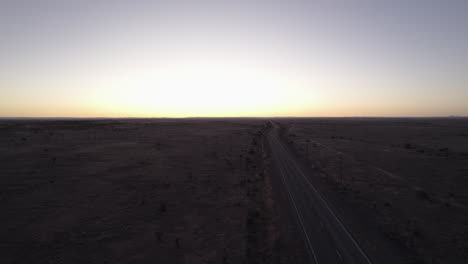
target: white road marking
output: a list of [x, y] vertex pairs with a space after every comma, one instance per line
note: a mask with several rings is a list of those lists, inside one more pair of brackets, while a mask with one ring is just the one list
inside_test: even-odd
[[[291, 202], [295, 210], [297, 216], [299, 220], [302, 230], [305, 235], [308, 245], [309, 250], [313, 257], [316, 264], [318, 264], [319, 263], [317, 259], [316, 254], [314, 250], [309, 237], [305, 229], [305, 228], [302, 217], [300, 215], [296, 205], [290, 191], [285, 179], [284, 174], [284, 172], [282, 166], [277, 166], [281, 168], [280, 169], [283, 183], [285, 186], [288, 193], [289, 199]], [[276, 160], [280, 163], [279, 158], [275, 155]]]
[[[331, 212], [334, 218], [350, 239], [369, 264], [373, 264], [372, 263], [368, 257], [361, 248], [340, 220], [335, 213], [330, 207], [328, 204], [306, 176], [295, 160], [291, 159], [288, 159], [296, 166], [293, 166], [301, 175], [306, 181], [309, 185], [314, 191], [330, 213]], [[281, 142], [278, 140], [280, 147], [284, 150], [282, 151], [287, 153], [287, 152]]]
[[339, 251], [336, 249], [336, 252], [339, 258], [339, 262], [337, 263], [343, 263], [343, 259]]

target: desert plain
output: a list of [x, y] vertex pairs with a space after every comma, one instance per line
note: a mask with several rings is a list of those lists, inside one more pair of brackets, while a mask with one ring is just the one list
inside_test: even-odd
[[305, 263], [307, 259], [303, 241], [278, 175], [278, 171], [265, 138], [274, 122], [281, 128], [281, 138], [299, 162], [308, 170], [310, 178], [334, 207], [372, 259], [379, 259], [379, 254], [393, 254], [403, 263], [468, 263], [468, 118], [188, 118], [181, 119], [4, 119], [0, 121], [0, 257], [3, 263]]

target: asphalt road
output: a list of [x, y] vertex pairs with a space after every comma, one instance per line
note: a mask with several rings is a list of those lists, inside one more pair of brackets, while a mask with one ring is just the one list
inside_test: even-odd
[[298, 163], [279, 137], [279, 127], [273, 123], [273, 127], [268, 133], [267, 138], [272, 154], [273, 159], [278, 170], [281, 180], [288, 195], [292, 211], [295, 216], [300, 229], [303, 235], [304, 242], [309, 254], [310, 263], [315, 263], [319, 264], [348, 263], [352, 264], [357, 263], [373, 263], [361, 248], [347, 228], [345, 224], [339, 218], [330, 205], [311, 182], [305, 172]]

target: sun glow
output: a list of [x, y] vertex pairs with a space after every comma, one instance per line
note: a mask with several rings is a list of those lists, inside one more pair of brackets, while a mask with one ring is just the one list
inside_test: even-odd
[[269, 67], [249, 64], [216, 62], [185, 62], [183, 63], [174, 63], [157, 67], [151, 67], [145, 70], [140, 69], [132, 74], [123, 76], [113, 76], [108, 92], [105, 88], [96, 100], [118, 115], [159, 116], [221, 116], [272, 115], [281, 111], [285, 101], [296, 100], [299, 107], [302, 103], [296, 95], [298, 90], [305, 90], [304, 82], [297, 75]]

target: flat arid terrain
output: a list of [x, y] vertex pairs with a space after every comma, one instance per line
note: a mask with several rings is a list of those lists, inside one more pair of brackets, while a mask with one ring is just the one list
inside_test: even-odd
[[245, 118], [192, 118], [186, 119], [72, 119], [66, 120], [16, 119], [0, 121], [0, 263], [468, 263], [468, 119], [458, 118], [405, 119], [351, 118], [285, 118], [267, 119]]
[[[297, 155], [320, 175], [323, 191], [327, 190], [341, 209], [343, 216], [358, 216], [355, 232], [358, 233], [360, 223], [365, 222], [366, 227], [361, 227], [363, 233], [367, 233], [373, 229], [383, 233], [389, 238], [417, 256], [418, 261], [425, 263], [468, 263], [468, 118], [385, 118], [318, 118], [316, 119], [281, 119], [284, 139], [292, 145]], [[370, 241], [374, 246], [378, 245], [377, 241]], [[352, 226], [352, 218], [348, 223]]]

